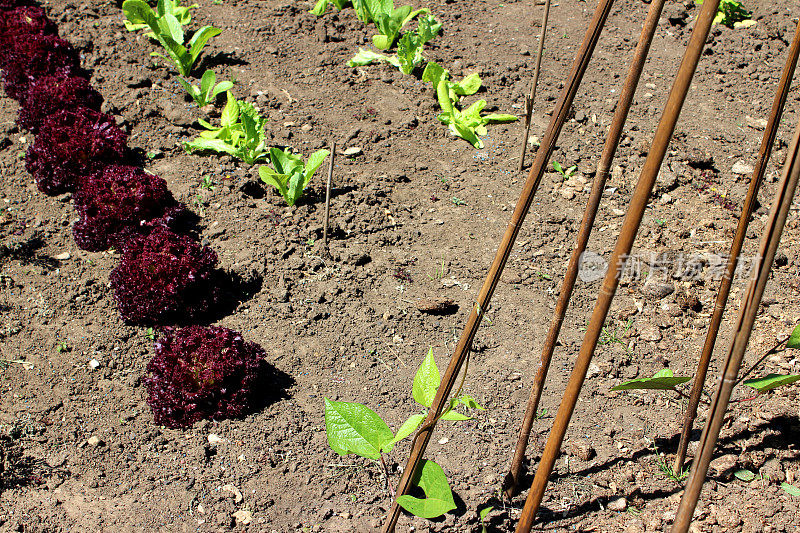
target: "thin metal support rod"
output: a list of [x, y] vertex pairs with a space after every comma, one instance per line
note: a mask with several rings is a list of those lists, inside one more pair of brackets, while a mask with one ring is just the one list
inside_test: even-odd
[[329, 227], [330, 205], [330, 200], [334, 165], [336, 149], [336, 144], [334, 141], [331, 145], [330, 156], [327, 178], [324, 216], [323, 237], [323, 243], [326, 250], [328, 249]]
[[543, 498], [546, 488], [583, 384], [612, 301], [639, 228], [657, 176], [665, 155], [718, 7], [720, 0], [705, 0], [692, 32], [690, 39], [646, 159], [615, 247], [576, 362], [560, 405], [516, 530], [517, 533], [529, 533]]
[[[613, 4], [614, 0], [600, 0], [555, 108], [552, 117], [523, 188], [520, 196], [483, 285], [473, 306], [464, 329], [448, 365], [427, 416], [414, 440], [408, 460], [396, 490], [398, 496], [408, 493], [417, 470], [422, 463], [423, 454], [429, 442], [438, 419], [457, 380], [460, 371], [469, 353], [478, 328], [496, 287], [522, 225], [531, 205], [583, 77]], [[395, 499], [382, 529], [382, 533], [393, 533], [401, 510]]]
[[762, 184], [797, 64], [800, 53], [800, 24], [799, 22], [773, 103], [768, 123], [763, 136], [758, 158], [750, 183], [728, 258], [727, 267], [720, 286], [713, 313], [698, 365], [685, 414], [679, 443], [672, 471], [678, 476], [683, 469], [693, 426], [719, 330], [726, 306], [739, 258], [752, 214], [755, 208], [758, 192]]
[[693, 463], [689, 479], [673, 524], [672, 533], [684, 533], [688, 531], [720, 432], [734, 386], [755, 321], [757, 313], [792, 202], [800, 176], [800, 122], [798, 122], [771, 209], [761, 240], [755, 267], [739, 314], [720, 379], [710, 408], [708, 420], [701, 435], [699, 451]]
[[530, 393], [510, 470], [505, 479], [505, 495], [509, 498], [513, 497], [519, 484], [521, 470], [526, 450], [557, 340], [578, 275], [581, 257], [586, 249], [615, 153], [617, 149], [639, 80], [647, 58], [652, 41], [665, 0], [655, 0], [651, 4], [641, 35], [630, 66], [606, 140], [588, 202], [584, 213], [575, 248], [572, 253], [540, 359], [540, 364]]
[[528, 140], [530, 133], [533, 109], [540, 73], [541, 62], [543, 53], [547, 27], [548, 23], [551, 0], [545, 0], [544, 10], [542, 18], [540, 36], [539, 40], [533, 79], [530, 91], [530, 95], [526, 97], [525, 106], [524, 136], [521, 140], [521, 144], [518, 169], [519, 173], [524, 170], [524, 160], [527, 149]]

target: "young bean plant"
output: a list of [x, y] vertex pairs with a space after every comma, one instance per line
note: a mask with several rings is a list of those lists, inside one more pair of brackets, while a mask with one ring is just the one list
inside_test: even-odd
[[[683, 393], [675, 387], [691, 380], [692, 376], [674, 376], [672, 370], [665, 368], [648, 378], [638, 378], [624, 382], [612, 388], [611, 391], [640, 390], [664, 390], [673, 391], [684, 397]], [[791, 384], [800, 380], [800, 375], [792, 374], [779, 374], [771, 373], [760, 377], [749, 379], [743, 379], [749, 371], [739, 379], [742, 384], [753, 389], [757, 393], [753, 398], [764, 394], [777, 387]], [[784, 344], [787, 349], [800, 349], [800, 324], [794, 328], [788, 339], [779, 343], [766, 354], [772, 354]], [[752, 370], [761, 362], [763, 358], [750, 369]]]
[[[395, 444], [414, 433], [427, 416], [427, 411], [413, 414], [393, 433], [387, 424], [373, 410], [359, 403], [333, 401], [325, 398], [325, 420], [328, 443], [335, 452], [343, 456], [351, 453], [382, 463], [388, 481], [388, 469], [383, 455], [391, 451]], [[425, 518], [435, 518], [456, 508], [455, 502], [445, 474], [441, 467], [431, 460], [425, 460], [412, 483], [424, 492], [425, 498], [420, 498], [406, 494], [397, 497], [397, 503], [412, 514]], [[431, 348], [415, 375], [412, 387], [412, 398], [428, 410], [431, 406], [441, 381]], [[464, 421], [472, 418], [455, 410], [459, 405], [471, 409], [484, 409], [469, 395], [459, 395], [450, 401], [448, 406], [440, 416], [439, 420]]]

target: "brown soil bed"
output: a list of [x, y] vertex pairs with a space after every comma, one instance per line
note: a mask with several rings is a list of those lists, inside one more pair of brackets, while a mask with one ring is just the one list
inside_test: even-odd
[[[316, 19], [307, 2], [200, 0], [193, 24], [213, 24], [223, 30], [204, 58], [220, 77], [239, 81], [233, 91], [266, 111], [273, 143], [308, 153], [336, 140], [340, 147], [361, 146], [362, 155], [337, 158], [332, 210], [331, 258], [321, 252], [323, 180], [317, 178], [312, 193], [292, 209], [257, 180], [256, 170], [227, 158], [187, 155], [179, 144], [197, 134], [198, 109], [186, 102], [175, 75], [150, 61], [151, 43], [124, 30], [121, 11], [113, 2], [52, 0], [44, 4], [65, 38], [79, 47], [106, 106], [131, 133], [130, 144], [151, 154], [148, 169], [166, 179], [176, 197], [202, 213], [202, 236], [219, 254], [223, 268], [255, 281], [253, 294], [216, 322], [261, 345], [284, 378], [285, 397], [242, 420], [205, 421], [185, 431], [155, 427], [141, 380], [153, 351], [144, 329], [126, 325], [119, 319], [107, 279], [119, 256], [78, 250], [69, 227], [76, 217], [69, 195], [53, 198], [39, 194], [20, 157], [33, 137], [15, 127], [16, 103], [0, 96], [0, 283], [2, 358], [32, 362], [32, 370], [14, 362], [0, 371], [0, 444], [6, 456], [0, 500], [0, 531], [368, 531], [376, 529], [391, 502], [379, 466], [353, 456], [339, 457], [326, 445], [322, 398], [362, 402], [396, 426], [417, 409], [410, 396], [412, 377], [430, 345], [443, 369], [487, 270], [525, 178], [515, 171], [519, 124], [490, 126], [483, 151], [452, 137], [438, 121], [434, 95], [428, 85], [387, 66], [348, 68], [345, 62], [372, 36], [350, 9]], [[491, 525], [504, 532], [516, 523], [525, 495], [504, 503], [498, 497], [546, 331], [604, 137], [648, 4], [639, 0], [621, 0], [614, 9], [553, 159], [578, 168], [578, 180], [547, 172], [476, 342], [465, 390], [487, 409], [470, 422], [440, 424], [427, 454], [447, 471], [459, 508], [439, 520], [401, 517], [399, 531], [479, 531], [476, 509], [492, 504]], [[660, 471], [677, 444], [682, 403], [659, 393], [615, 393], [608, 390], [624, 379], [649, 376], [666, 365], [682, 376], [693, 373], [719, 282], [677, 275], [665, 279], [675, 291], [661, 298], [633, 279], [620, 287], [600, 346], [551, 481], [538, 528], [554, 531], [659, 531], [669, 528], [683, 488]], [[711, 270], [715, 255], [726, 255], [750, 176], [731, 171], [738, 161], [752, 165], [800, 9], [796, 4], [750, 0], [758, 25], [748, 29], [714, 28], [637, 240], [637, 255], [668, 254], [673, 264], [698, 254]], [[696, 531], [796, 531], [800, 501], [780, 489], [780, 482], [800, 479], [798, 388], [788, 387], [756, 400], [733, 404], [696, 517]], [[480, 71], [489, 107], [520, 115], [533, 69], [541, 7], [518, 1], [434, 1], [426, 4], [445, 26], [426, 54], [459, 76]], [[608, 257], [698, 9], [691, 3], [669, 3], [662, 18], [589, 248]], [[797, 323], [800, 218], [793, 208], [747, 356], [751, 362]], [[541, 136], [594, 7], [591, 1], [562, 0], [553, 9], [532, 133]], [[579, 281], [554, 360], [530, 451], [539, 458], [600, 283]], [[798, 108], [798, 91], [792, 93], [744, 253], [754, 255]], [[797, 354], [785, 351], [765, 362], [764, 372], [800, 372]], [[454, 314], [432, 315], [417, 310], [420, 299], [449, 298], [458, 306]], [[745, 283], [736, 283], [718, 347], [725, 347]], [[389, 456], [393, 485], [409, 451], [406, 440]], [[765, 476], [747, 484], [730, 475], [743, 467]], [[200, 190], [199, 179], [208, 174], [218, 186], [212, 191]], [[624, 496], [626, 512], [607, 510], [608, 502]], [[235, 522], [234, 512], [250, 511], [250, 525]]]

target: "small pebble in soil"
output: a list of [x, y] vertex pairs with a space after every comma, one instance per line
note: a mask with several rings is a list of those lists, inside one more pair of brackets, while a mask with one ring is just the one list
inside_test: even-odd
[[232, 514], [237, 524], [242, 525], [249, 525], [252, 520], [252, 512], [245, 510], [239, 510]]
[[619, 497], [610, 501], [607, 505], [607, 509], [611, 511], [620, 512], [627, 510], [627, 500], [623, 497]]
[[364, 152], [363, 151], [362, 147], [358, 146], [354, 146], [346, 149], [342, 152], [343, 155], [347, 157], [354, 157], [362, 154]]
[[590, 461], [596, 454], [595, 450], [589, 442], [583, 439], [574, 439], [568, 443], [568, 450], [570, 454], [584, 461]]
[[209, 444], [213, 446], [217, 446], [218, 445], [223, 444], [227, 441], [226, 440], [219, 436], [215, 434], [212, 433], [208, 435], [207, 439]]

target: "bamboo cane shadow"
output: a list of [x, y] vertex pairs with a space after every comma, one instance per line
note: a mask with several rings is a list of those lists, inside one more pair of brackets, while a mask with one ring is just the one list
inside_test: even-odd
[[[793, 415], [778, 415], [751, 428], [745, 429], [718, 439], [715, 457], [729, 453], [738, 455], [742, 452], [741, 441], [747, 441], [756, 436], [762, 436], [761, 442], [748, 444], [748, 450], [762, 450], [766, 448], [786, 449], [793, 444], [797, 444], [800, 433], [800, 417]], [[628, 455], [617, 457], [581, 470], [566, 472], [556, 472], [551, 475], [552, 480], [575, 476], [587, 476], [599, 473], [624, 462], [635, 462], [647, 456], [657, 456], [657, 451], [671, 453], [676, 449], [680, 439], [680, 434], [676, 433], [670, 437], [655, 437], [654, 442], [654, 447], [643, 447]], [[520, 486], [529, 486], [534, 479], [531, 473], [532, 463], [529, 459], [524, 462]], [[701, 428], [694, 428], [691, 440], [695, 441], [699, 440], [701, 433]], [[714, 476], [708, 479], [719, 479]], [[800, 456], [795, 460], [800, 461]]]
[[[748, 442], [747, 449], [751, 451], [763, 451], [769, 448], [784, 450], [797, 445], [800, 428], [800, 416], [781, 414], [754, 426], [736, 432], [719, 439], [715, 453], [717, 457], [728, 454], [742, 455], [742, 442]], [[637, 462], [641, 459], [651, 456], [658, 457], [658, 451], [674, 451], [680, 440], [680, 433], [667, 438], [662, 437], [654, 439], [654, 446], [641, 448], [628, 455], [617, 457], [581, 470], [566, 472], [556, 472], [551, 475], [551, 480], [577, 477], [581, 478], [605, 471], [621, 463]], [[541, 508], [539, 521], [560, 520], [572, 517], [579, 517], [588, 512], [602, 509], [609, 497], [596, 497], [570, 510], [566, 513], [550, 510], [545, 507]], [[672, 489], [661, 489], [647, 493], [634, 491], [633, 496], [643, 501], [667, 497], [683, 490], [683, 483], [676, 483]], [[527, 460], [523, 465], [520, 486], [530, 486], [534, 477], [528, 472], [532, 464]], [[800, 453], [796, 453], [793, 457], [787, 457], [782, 460], [789, 463], [800, 463]], [[728, 481], [724, 476], [714, 476], [708, 475], [708, 479], [718, 481]], [[699, 440], [701, 429], [695, 429], [692, 434], [692, 440]], [[562, 529], [565, 525], [561, 523], [555, 528]], [[760, 440], [752, 441], [759, 436]]]

